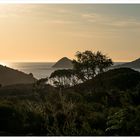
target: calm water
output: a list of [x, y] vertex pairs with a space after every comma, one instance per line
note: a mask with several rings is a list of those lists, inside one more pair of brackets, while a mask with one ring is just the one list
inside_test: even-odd
[[50, 63], [44, 62], [46, 63], [42, 62], [44, 63], [40, 62], [39, 63], [37, 62], [32, 63], [30, 62], [25, 63], [27, 62], [19, 62], [17, 63], [8, 63], [7, 66], [13, 68], [24, 72], [30, 74], [28, 73], [32, 73], [34, 76], [34, 77], [38, 79], [43, 78], [50, 76], [51, 73], [57, 69], [55, 69], [51, 67], [55, 64], [54, 63]]
[[[41, 62], [37, 63], [39, 62], [33, 62], [35, 63], [29, 62], [17, 62], [19, 63], [15, 62], [17, 63], [9, 63], [5, 64], [5, 65], [14, 69], [16, 69], [24, 72], [28, 74], [31, 73], [33, 74], [35, 78], [39, 79], [42, 78], [49, 77], [52, 72], [56, 70], [57, 69], [52, 68], [52, 66], [56, 63]], [[125, 62], [117, 62], [113, 65], [116, 65], [124, 63]], [[139, 72], [140, 70], [139, 68], [139, 70], [137, 69]]]

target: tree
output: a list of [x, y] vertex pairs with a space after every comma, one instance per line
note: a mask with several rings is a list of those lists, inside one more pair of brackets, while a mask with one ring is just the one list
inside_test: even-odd
[[72, 86], [76, 84], [77, 80], [75, 76], [75, 71], [71, 69], [60, 69], [62, 70], [57, 70], [52, 73], [50, 77], [50, 80], [52, 80], [54, 85], [57, 87], [63, 87], [61, 88], [65, 87], [69, 87]]
[[113, 66], [113, 64], [112, 60], [105, 55], [103, 54], [99, 51], [97, 51], [96, 53], [92, 53], [94, 52], [86, 50], [88, 51], [81, 52], [77, 52], [75, 56], [76, 56], [76, 59], [73, 60], [74, 70], [76, 71], [77, 77], [83, 81], [85, 81], [91, 79], [97, 75], [98, 74], [103, 72], [107, 70], [107, 68], [111, 66], [112, 64]]
[[106, 71], [107, 68], [108, 70], [108, 66], [109, 68], [112, 64], [113, 66], [113, 64], [112, 60], [105, 55], [103, 54], [99, 51], [97, 51], [97, 53], [95, 55], [95, 59], [96, 63], [97, 73], [101, 73], [105, 71]]

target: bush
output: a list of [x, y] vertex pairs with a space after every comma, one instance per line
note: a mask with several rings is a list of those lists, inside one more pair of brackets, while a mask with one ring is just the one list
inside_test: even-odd
[[0, 104], [0, 115], [1, 113], [0, 118], [0, 131], [3, 131], [7, 133], [11, 133], [12, 135], [12, 133], [16, 135], [21, 135], [23, 130], [23, 119], [22, 114], [15, 109], [15, 107], [7, 104]]

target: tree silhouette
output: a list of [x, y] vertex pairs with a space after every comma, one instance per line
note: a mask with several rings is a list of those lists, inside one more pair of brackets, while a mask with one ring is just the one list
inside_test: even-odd
[[57, 87], [62, 87], [63, 88], [72, 86], [76, 84], [77, 80], [75, 76], [75, 71], [71, 69], [60, 69], [62, 70], [57, 70], [52, 73], [50, 77], [50, 80], [52, 80], [54, 85]]
[[107, 68], [111, 66], [112, 64], [113, 66], [113, 64], [112, 60], [105, 55], [103, 54], [99, 51], [98, 51], [95, 53], [91, 51], [85, 50], [87, 51], [81, 52], [77, 52], [75, 56], [76, 56], [76, 59], [73, 60], [74, 70], [76, 71], [77, 77], [83, 81], [85, 81], [91, 79], [97, 75], [98, 74], [103, 72], [107, 70]]

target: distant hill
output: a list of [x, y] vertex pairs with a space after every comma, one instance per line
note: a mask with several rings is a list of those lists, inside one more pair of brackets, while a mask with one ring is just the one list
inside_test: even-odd
[[131, 62], [125, 63], [120, 65], [114, 66], [116, 68], [121, 67], [125, 67], [137, 69], [140, 69], [140, 58], [137, 59]]
[[68, 58], [66, 57], [61, 58], [59, 61], [58, 61], [51, 67], [56, 68], [67, 68], [72, 69], [73, 67], [72, 61]]
[[27, 84], [32, 83], [36, 80], [33, 76], [32, 74], [27, 74], [17, 70], [15, 70], [11, 68], [4, 66], [0, 65], [0, 84], [3, 86], [17, 84]]
[[86, 82], [78, 85], [78, 87], [80, 90], [81, 91], [87, 90], [88, 89], [96, 91], [96, 90], [100, 90], [102, 87], [104, 90], [117, 89], [122, 90], [126, 90], [136, 87], [140, 82], [140, 72], [134, 70], [129, 68], [116, 68], [118, 69], [113, 69], [106, 72], [98, 75], [94, 78], [93, 79]]

